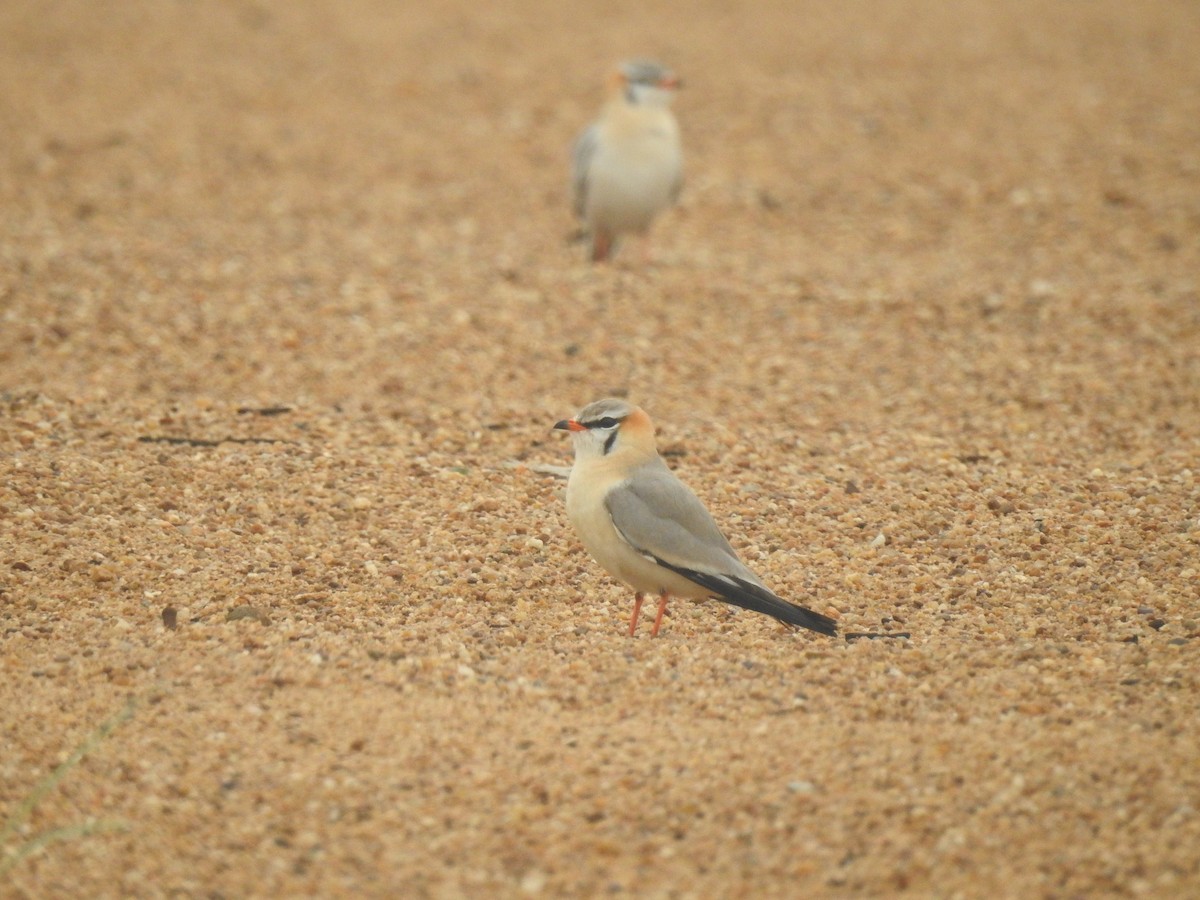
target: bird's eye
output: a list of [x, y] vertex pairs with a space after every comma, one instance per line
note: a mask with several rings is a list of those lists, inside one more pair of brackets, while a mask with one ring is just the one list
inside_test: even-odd
[[603, 429], [610, 429], [615, 427], [619, 424], [618, 420], [612, 417], [604, 417], [596, 422], [593, 426]]

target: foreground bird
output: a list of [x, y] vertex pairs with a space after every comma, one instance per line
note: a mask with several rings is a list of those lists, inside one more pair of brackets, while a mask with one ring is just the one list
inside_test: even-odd
[[635, 60], [622, 63], [615, 76], [612, 95], [598, 118], [582, 134], [574, 144], [572, 174], [574, 209], [590, 235], [592, 261], [604, 261], [611, 258], [621, 235], [646, 233], [655, 217], [677, 199], [682, 185], [682, 151], [678, 124], [670, 109], [671, 96], [680, 83], [672, 71], [653, 61]]
[[570, 432], [576, 453], [566, 492], [567, 513], [585, 547], [610, 574], [632, 586], [636, 593], [629, 633], [634, 636], [645, 593], [656, 593], [660, 599], [652, 634], [657, 636], [670, 596], [716, 599], [833, 637], [837, 624], [830, 618], [777, 597], [740, 560], [697, 496], [674, 475], [656, 451], [653, 422], [643, 410], [621, 399], [601, 399], [583, 408], [574, 418], [559, 421], [553, 428]]

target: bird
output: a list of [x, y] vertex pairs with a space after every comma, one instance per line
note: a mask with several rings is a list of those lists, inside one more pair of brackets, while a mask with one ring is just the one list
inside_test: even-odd
[[575, 455], [566, 490], [566, 512], [585, 548], [612, 575], [636, 591], [628, 635], [635, 636], [645, 594], [658, 595], [659, 604], [651, 635], [658, 635], [670, 597], [712, 598], [829, 636], [838, 633], [834, 619], [780, 598], [743, 564], [699, 498], [671, 471], [657, 451], [654, 424], [645, 410], [620, 398], [605, 398], [584, 406], [574, 417], [558, 421], [552, 428], [570, 433]]
[[634, 59], [621, 63], [612, 79], [612, 94], [597, 118], [577, 137], [572, 154], [572, 186], [574, 210], [590, 237], [592, 262], [610, 261], [621, 237], [628, 234], [645, 235], [656, 216], [677, 200], [683, 184], [683, 158], [679, 126], [670, 108], [672, 97], [681, 84], [674, 72], [653, 60]]

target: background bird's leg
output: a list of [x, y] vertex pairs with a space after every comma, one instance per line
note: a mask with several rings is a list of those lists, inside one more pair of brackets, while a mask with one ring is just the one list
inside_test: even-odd
[[635, 601], [633, 611], [630, 622], [629, 633], [631, 637], [635, 635], [636, 627], [639, 618], [643, 600], [643, 594], [639, 592], [635, 594]]
[[660, 592], [660, 601], [652, 632], [652, 636], [657, 636], [665, 613], [668, 601], [670, 595], [665, 591]]
[[611, 259], [613, 244], [612, 238], [607, 234], [597, 230], [592, 237], [592, 262], [599, 262], [607, 261]]

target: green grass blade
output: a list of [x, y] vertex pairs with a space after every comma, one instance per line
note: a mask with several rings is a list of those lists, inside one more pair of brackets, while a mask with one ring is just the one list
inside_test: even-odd
[[[122, 709], [100, 725], [82, 742], [78, 745], [68, 758], [38, 783], [25, 799], [17, 806], [0, 832], [0, 848], [4, 847], [28, 819], [39, 802], [60, 783], [63, 778], [93, 750], [122, 724], [130, 719], [135, 711], [136, 700], [131, 697]], [[7, 873], [17, 862], [49, 843], [81, 837], [101, 831], [115, 830], [126, 826], [110, 821], [102, 821], [55, 829], [31, 839], [17, 849], [13, 855], [0, 861], [0, 875]]]

